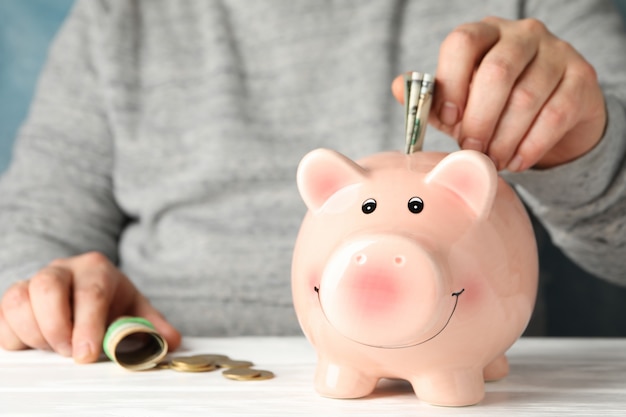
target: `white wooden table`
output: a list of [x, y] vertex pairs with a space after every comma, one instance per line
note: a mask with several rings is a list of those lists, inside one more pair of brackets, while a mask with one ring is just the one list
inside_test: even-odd
[[414, 396], [409, 385], [401, 381], [383, 381], [373, 396], [357, 400], [339, 400], [320, 397], [314, 392], [312, 380], [316, 357], [313, 350], [304, 338], [278, 338], [186, 339], [177, 354], [208, 353], [224, 353], [235, 359], [252, 360], [258, 369], [272, 370], [276, 375], [274, 379], [263, 381], [239, 382], [225, 379], [219, 372], [199, 373], [180, 373], [170, 370], [129, 372], [108, 361], [87, 365], [75, 365], [71, 360], [51, 353], [36, 351], [6, 352], [0, 350], [0, 416], [129, 416], [344, 416], [560, 416], [626, 416], [626, 339], [557, 339], [525, 338], [518, 341], [510, 351], [511, 373], [505, 380], [487, 384], [487, 396], [479, 405], [460, 408], [435, 407], [421, 402]]

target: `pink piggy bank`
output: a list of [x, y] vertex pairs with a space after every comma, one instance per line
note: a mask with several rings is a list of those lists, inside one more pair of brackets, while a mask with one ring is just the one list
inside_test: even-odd
[[410, 382], [418, 398], [435, 405], [460, 406], [478, 403], [484, 396], [484, 381], [503, 377], [509, 372], [505, 352], [520, 336], [527, 325], [535, 303], [538, 275], [538, 263], [535, 236], [525, 209], [513, 190], [498, 174], [488, 157], [476, 151], [459, 151], [451, 154], [419, 152], [408, 155], [397, 152], [375, 154], [356, 163], [335, 151], [319, 148], [305, 156], [298, 167], [297, 182], [300, 193], [309, 210], [303, 221], [294, 250], [292, 269], [292, 291], [295, 309], [302, 329], [319, 354], [314, 386], [321, 395], [338, 398], [356, 398], [371, 394], [380, 378], [399, 378]]

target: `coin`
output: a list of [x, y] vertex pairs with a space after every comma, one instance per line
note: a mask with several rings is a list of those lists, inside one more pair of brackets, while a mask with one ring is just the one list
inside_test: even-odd
[[183, 365], [175, 365], [171, 364], [170, 369], [180, 372], [209, 372], [217, 369], [216, 365], [211, 364], [207, 365], [208, 366], [196, 367], [191, 367]]
[[238, 380], [246, 380], [255, 378], [260, 376], [260, 371], [254, 369], [248, 368], [231, 368], [233, 369], [228, 369], [222, 372], [223, 375], [228, 378]]
[[220, 354], [200, 354], [196, 355], [190, 356], [190, 358], [200, 358], [204, 360], [208, 361], [212, 363], [215, 363], [219, 361], [226, 361], [231, 359], [228, 356]]
[[211, 371], [216, 369], [216, 364], [207, 358], [199, 356], [192, 356], [190, 357], [178, 357], [172, 358], [170, 364], [170, 368], [177, 371], [182, 372], [204, 372]]
[[245, 360], [234, 360], [225, 355], [219, 354], [198, 354], [189, 356], [179, 356], [171, 358], [169, 361], [162, 361], [154, 365], [154, 370], [169, 369], [179, 372], [209, 372], [220, 368], [224, 368], [223, 375], [227, 378], [240, 381], [255, 380], [264, 380], [273, 378], [274, 374], [271, 371], [252, 369], [253, 362]]
[[250, 368], [231, 368], [233, 369], [228, 369], [222, 372], [223, 376], [229, 379], [240, 381], [261, 380], [265, 380], [273, 378], [275, 376], [272, 372], [264, 370], [258, 370]]
[[222, 368], [229, 368], [227, 369], [236, 368], [248, 368], [254, 365], [252, 362], [248, 361], [238, 360], [233, 360], [230, 359], [226, 360], [220, 360], [216, 361], [216, 365]]
[[199, 356], [184, 356], [182, 357], [174, 357], [171, 361], [172, 365], [176, 366], [191, 367], [204, 367], [213, 364], [214, 362], [206, 358]]

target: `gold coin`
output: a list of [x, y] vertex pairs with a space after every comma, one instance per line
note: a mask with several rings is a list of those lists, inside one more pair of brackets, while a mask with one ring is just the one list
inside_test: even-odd
[[212, 364], [213, 362], [202, 357], [198, 356], [194, 356], [192, 357], [176, 357], [172, 358], [171, 362], [173, 366], [195, 367], [205, 367]]
[[233, 368], [223, 371], [222, 374], [223, 376], [230, 379], [240, 381], [261, 380], [265, 380], [273, 378], [275, 376], [272, 372], [264, 370], [258, 370], [250, 368]]
[[204, 366], [187, 366], [183, 364], [175, 365], [173, 363], [170, 365], [170, 369], [180, 372], [209, 372], [214, 370], [218, 368], [213, 364], [211, 364]]
[[259, 370], [260, 374], [259, 376], [254, 378], [254, 380], [265, 380], [274, 378], [275, 375], [270, 371], [264, 370]]
[[197, 354], [199, 355], [194, 355], [189, 357], [194, 359], [198, 358], [213, 363], [220, 361], [226, 361], [231, 359], [228, 356], [220, 354]]
[[249, 361], [237, 360], [233, 360], [227, 359], [229, 360], [220, 360], [216, 361], [216, 365], [222, 368], [229, 368], [227, 369], [236, 368], [248, 368], [254, 365], [253, 363]]

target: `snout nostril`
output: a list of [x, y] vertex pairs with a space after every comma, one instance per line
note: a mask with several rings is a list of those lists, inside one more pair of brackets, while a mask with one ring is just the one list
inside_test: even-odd
[[366, 255], [362, 254], [359, 254], [355, 256], [355, 260], [357, 264], [361, 265], [365, 263], [367, 260], [367, 259]]
[[394, 258], [394, 262], [396, 266], [403, 266], [405, 262], [405, 257], [403, 256], [397, 256]]

